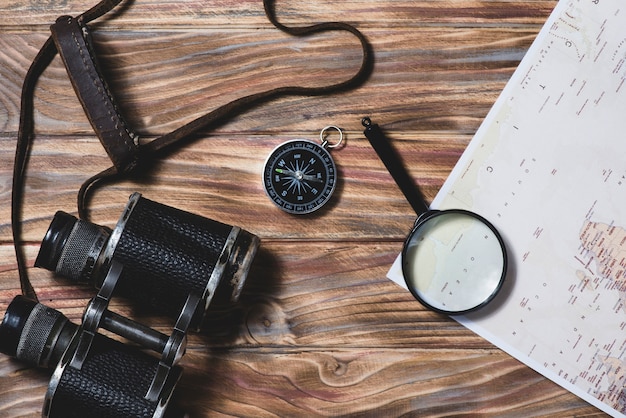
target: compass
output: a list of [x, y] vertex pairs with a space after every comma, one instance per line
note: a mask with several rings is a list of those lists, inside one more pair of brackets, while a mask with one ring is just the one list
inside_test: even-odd
[[[315, 211], [323, 206], [331, 197], [335, 189], [337, 178], [336, 164], [327, 149], [339, 146], [343, 140], [343, 134], [340, 128], [333, 126], [329, 126], [320, 131], [320, 138], [321, 144], [305, 139], [298, 139], [285, 142], [274, 149], [266, 160], [263, 173], [263, 181], [266, 194], [281, 209], [290, 214], [306, 214]], [[340, 137], [337, 143], [331, 144], [326, 140], [327, 132], [331, 129], [338, 130]]]

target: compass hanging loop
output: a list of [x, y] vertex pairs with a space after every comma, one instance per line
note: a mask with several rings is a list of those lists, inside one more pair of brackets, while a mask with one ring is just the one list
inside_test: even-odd
[[[329, 125], [321, 130], [320, 135], [321, 146], [325, 148], [335, 148], [339, 147], [342, 143], [344, 138], [343, 131], [338, 127], [333, 125]], [[339, 138], [338, 142], [332, 144], [326, 139], [329, 135], [328, 131], [332, 129], [335, 130], [339, 133]]]

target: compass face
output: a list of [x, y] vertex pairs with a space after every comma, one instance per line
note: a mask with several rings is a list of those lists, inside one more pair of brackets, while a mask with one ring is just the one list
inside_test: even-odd
[[274, 203], [283, 210], [292, 214], [305, 214], [317, 210], [329, 200], [335, 188], [336, 182], [336, 169], [333, 159], [325, 148], [313, 142], [305, 140], [292, 140], [279, 145], [270, 155], [265, 164], [263, 175], [264, 186], [267, 194]]

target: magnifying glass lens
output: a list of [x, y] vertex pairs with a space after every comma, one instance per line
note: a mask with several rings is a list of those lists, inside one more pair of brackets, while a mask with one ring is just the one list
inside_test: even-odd
[[405, 245], [402, 256], [403, 273], [408, 287], [417, 299], [434, 310], [451, 314], [465, 313], [477, 308], [491, 300], [500, 288], [506, 272], [506, 253], [503, 242], [493, 226], [483, 218], [473, 213], [461, 210], [448, 210], [429, 214], [415, 226]]

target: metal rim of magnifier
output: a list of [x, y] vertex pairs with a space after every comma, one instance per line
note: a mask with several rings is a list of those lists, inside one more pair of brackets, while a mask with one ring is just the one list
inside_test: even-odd
[[[507, 271], [507, 263], [508, 265], [507, 253], [504, 241], [498, 231], [488, 220], [473, 212], [460, 209], [449, 209], [447, 210], [431, 210], [418, 217], [413, 228], [404, 243], [401, 255], [401, 261], [403, 277], [408, 289], [419, 302], [428, 308], [436, 312], [449, 315], [461, 315], [475, 311], [484, 306], [494, 299], [502, 287]], [[469, 216], [481, 222], [490, 229], [493, 234], [497, 239], [502, 253], [502, 269], [500, 277], [497, 284], [489, 296], [480, 303], [467, 309], [459, 310], [447, 310], [439, 308], [424, 300], [411, 281], [407, 267], [408, 263], [407, 258], [407, 252], [414, 236], [426, 223], [434, 218], [455, 213]]]

